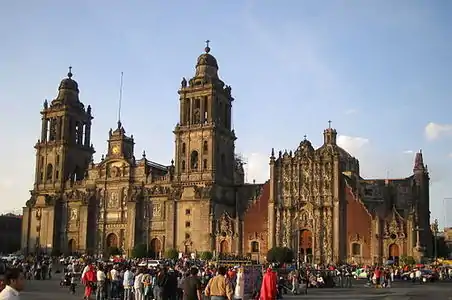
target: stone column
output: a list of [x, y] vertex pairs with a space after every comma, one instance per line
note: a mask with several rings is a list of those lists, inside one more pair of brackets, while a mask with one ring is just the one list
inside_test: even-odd
[[187, 123], [192, 124], [193, 124], [193, 109], [194, 99], [189, 99], [190, 106], [189, 111], [190, 113], [189, 118], [189, 122]]
[[182, 99], [184, 98], [180, 99], [180, 125], [185, 125], [186, 121], [186, 114], [185, 105], [186, 99]]
[[[338, 201], [334, 201], [333, 212], [332, 210], [332, 215], [333, 221], [332, 219], [333, 228], [328, 230], [333, 230], [333, 239], [332, 243], [333, 259], [335, 263], [339, 262], [343, 257], [341, 257], [340, 248], [341, 250], [340, 243], [341, 224], [340, 221], [340, 210], [339, 203]], [[331, 217], [331, 213], [330, 212], [329, 217]]]
[[89, 123], [85, 125], [85, 136], [84, 145], [87, 147], [91, 146], [90, 145], [90, 138], [91, 128], [91, 124]]
[[78, 229], [80, 237], [79, 239], [78, 248], [81, 252], [85, 252], [87, 243], [88, 233], [87, 222], [88, 224], [88, 206], [84, 205], [83, 205], [79, 207], [79, 225]]
[[41, 141], [44, 142], [47, 140], [48, 123], [46, 118], [44, 116], [42, 120], [42, 124]]
[[128, 202], [127, 205], [127, 232], [125, 233], [126, 237], [126, 239], [125, 243], [126, 243], [125, 247], [124, 247], [126, 251], [133, 249], [135, 241], [135, 230], [136, 210], [136, 203], [134, 202]]

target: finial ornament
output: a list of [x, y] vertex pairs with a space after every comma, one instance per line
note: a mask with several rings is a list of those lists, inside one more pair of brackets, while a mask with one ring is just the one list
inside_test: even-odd
[[68, 74], [67, 73], [68, 78], [72, 78], [73, 75], [72, 70], [72, 66], [69, 66], [68, 69], [69, 69]]
[[305, 134], [303, 137], [305, 142], [307, 139], [307, 135]]
[[205, 43], [206, 43], [205, 52], [208, 53], [209, 53], [211, 49], [210, 50], [209, 43], [210, 45], [210, 40], [206, 40]]
[[329, 127], [327, 128], [331, 129], [331, 125], [332, 121], [330, 119], [328, 122], [329, 126], [328, 124]]

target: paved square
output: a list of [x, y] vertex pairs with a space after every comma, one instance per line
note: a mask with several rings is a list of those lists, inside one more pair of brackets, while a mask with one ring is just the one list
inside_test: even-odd
[[[442, 300], [452, 300], [452, 282], [444, 282], [425, 284], [426, 285], [413, 284], [409, 282], [396, 282], [392, 288], [388, 289], [378, 289], [365, 287], [363, 282], [356, 282], [353, 288], [349, 289], [342, 289], [338, 288], [330, 289], [309, 289], [308, 295], [284, 295], [284, 299], [345, 299], [349, 300], [370, 299], [403, 300], [427, 299]], [[53, 278], [55, 279], [43, 281], [27, 281], [26, 285], [26, 289], [21, 295], [21, 300], [44, 300], [83, 299], [83, 293], [84, 289], [82, 285], [78, 285], [76, 295], [70, 295], [68, 287], [60, 287], [59, 282], [59, 278]]]

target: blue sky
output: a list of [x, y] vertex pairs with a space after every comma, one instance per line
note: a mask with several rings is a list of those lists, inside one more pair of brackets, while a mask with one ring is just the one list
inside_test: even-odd
[[50, 100], [55, 97], [59, 81], [66, 75], [69, 64], [73, 66], [74, 79], [79, 82], [82, 102], [92, 105], [94, 117], [93, 142], [97, 150], [96, 161], [105, 151], [109, 128], [116, 125], [120, 73], [124, 71], [124, 83], [122, 120], [127, 132], [135, 135], [137, 157], [145, 148], [149, 159], [168, 164], [174, 154], [174, 139], [172, 131], [178, 119], [178, 88], [182, 77], [192, 77], [197, 56], [203, 51], [205, 39], [211, 39], [212, 54], [218, 59], [222, 79], [229, 84], [236, 99], [233, 110], [235, 127], [238, 137], [237, 150], [247, 158], [247, 179], [261, 181], [268, 179], [268, 156], [272, 147], [279, 149], [295, 149], [305, 134], [317, 146], [321, 144], [323, 130], [331, 119], [340, 136], [340, 144], [360, 160], [361, 172], [364, 177], [403, 177], [411, 174], [415, 151], [421, 148], [431, 173], [431, 208], [433, 217], [452, 226], [452, 217], [445, 218], [444, 211], [452, 213], [452, 200], [443, 205], [443, 198], [452, 197], [452, 188], [449, 183], [452, 178], [452, 120], [450, 116], [452, 87], [452, 30], [450, 16], [452, 1], [283, 1], [277, 6], [274, 1], [190, 1], [183, 4], [176, 1], [81, 1], [65, 3], [50, 1], [7, 1], [0, 3], [0, 100], [3, 110], [0, 120], [3, 144], [0, 150], [3, 171], [0, 175], [0, 211], [10, 211], [21, 207], [29, 197], [28, 190], [32, 188], [34, 167], [34, 144], [40, 135], [40, 109], [45, 98]]

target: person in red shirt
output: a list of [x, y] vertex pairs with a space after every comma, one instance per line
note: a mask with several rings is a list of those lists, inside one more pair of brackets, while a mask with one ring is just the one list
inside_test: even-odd
[[381, 281], [380, 281], [382, 276], [382, 272], [381, 272], [380, 268], [376, 268], [374, 274], [375, 274], [376, 282], [376, 287], [380, 287]]
[[268, 268], [263, 277], [262, 284], [259, 297], [260, 300], [275, 300], [277, 295], [277, 278], [276, 273], [273, 272], [272, 268]]
[[88, 299], [89, 300], [91, 295], [93, 291], [94, 284], [96, 281], [96, 273], [93, 265], [89, 265], [89, 268], [87, 272], [83, 275], [82, 282], [85, 286], [85, 292], [84, 299]]

